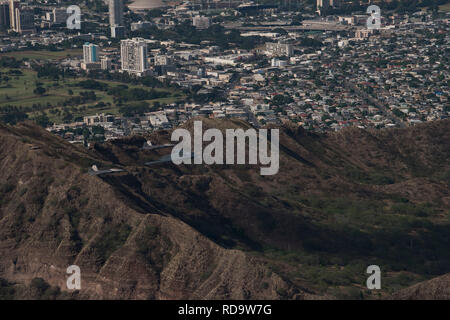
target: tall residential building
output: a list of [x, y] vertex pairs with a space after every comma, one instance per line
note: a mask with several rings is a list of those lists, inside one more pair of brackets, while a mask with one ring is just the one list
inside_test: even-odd
[[124, 25], [123, 20], [123, 4], [122, 0], [109, 0], [109, 19], [110, 25], [111, 27], [116, 26], [122, 26]]
[[317, 0], [317, 9], [326, 9], [330, 7], [330, 0]]
[[104, 70], [110, 70], [111, 68], [111, 59], [108, 57], [102, 57], [101, 60], [101, 69]]
[[15, 11], [15, 26], [14, 31], [18, 32], [19, 33], [31, 33], [35, 31], [34, 26], [34, 12], [32, 9], [24, 8], [25, 9], [20, 8], [16, 8]]
[[19, 8], [20, 4], [20, 1], [10, 0], [9, 6], [10, 18], [10, 27], [12, 30], [16, 30], [16, 9]]
[[52, 12], [53, 12], [53, 23], [57, 24], [61, 24], [66, 23], [67, 19], [69, 16], [69, 15], [66, 8], [54, 8]]
[[147, 44], [143, 38], [132, 38], [134, 39], [121, 40], [121, 67], [122, 71], [124, 71], [141, 76], [148, 70], [148, 65], [147, 58], [148, 54], [147, 49]]
[[99, 61], [98, 54], [98, 46], [94, 44], [90, 43], [85, 43], [83, 46], [83, 53], [84, 63], [90, 63], [97, 62]]
[[2, 2], [4, 3], [0, 3], [0, 28], [2, 28], [6, 29], [10, 28], [10, 19], [9, 4], [6, 2]]
[[110, 24], [111, 36], [113, 38], [120, 38], [125, 36], [125, 31], [123, 17], [123, 4], [122, 0], [109, 0], [109, 20]]
[[265, 45], [266, 49], [266, 53], [272, 56], [285, 56], [289, 57], [293, 56], [294, 50], [294, 48], [292, 44], [280, 43], [273, 43], [267, 42]]

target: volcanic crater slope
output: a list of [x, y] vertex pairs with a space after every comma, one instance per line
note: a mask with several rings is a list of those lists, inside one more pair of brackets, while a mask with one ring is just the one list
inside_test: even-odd
[[[450, 272], [449, 178], [450, 120], [428, 123], [411, 128], [368, 131], [352, 128], [321, 136], [290, 126], [280, 128], [280, 171], [274, 176], [261, 176], [258, 165], [176, 165], [169, 163], [148, 167], [145, 162], [158, 159], [170, 149], [141, 150], [146, 138], [154, 144], [170, 143], [170, 131], [158, 131], [147, 137], [131, 137], [94, 145], [89, 149], [73, 145], [29, 123], [0, 127], [0, 256], [0, 292], [14, 298], [160, 299], [248, 299], [387, 298], [392, 293], [423, 280]], [[363, 286], [366, 278], [365, 269], [370, 264], [379, 264], [383, 272], [383, 290], [375, 295]], [[73, 263], [81, 267], [83, 288], [78, 292], [67, 292], [65, 269]], [[249, 128], [249, 124], [239, 121], [202, 119], [204, 128]], [[92, 177], [86, 173], [94, 163], [100, 168], [122, 168], [125, 172]], [[191, 121], [182, 126], [192, 131]]]
[[[253, 258], [242, 252], [221, 247], [182, 221], [153, 206], [150, 198], [131, 189], [127, 184], [136, 178], [126, 172], [117, 177], [117, 185], [86, 174], [88, 167], [94, 163], [105, 166], [112, 164], [99, 158], [96, 152], [73, 146], [27, 122], [14, 127], [0, 126], [0, 166], [2, 173], [0, 180], [0, 277], [5, 279], [1, 286], [11, 288], [15, 298], [58, 297], [100, 299], [187, 299], [195, 298], [228, 299], [278, 299], [281, 292], [294, 296], [301, 293]], [[82, 289], [74, 294], [65, 294], [66, 286], [66, 268], [73, 264], [79, 265], [82, 275]]]

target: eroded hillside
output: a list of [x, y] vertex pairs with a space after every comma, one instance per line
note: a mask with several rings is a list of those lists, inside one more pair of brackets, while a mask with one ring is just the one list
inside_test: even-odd
[[[406, 129], [369, 131], [348, 129], [325, 136], [318, 136], [297, 128], [283, 127], [280, 133], [280, 170], [276, 176], [260, 176], [258, 166], [242, 165], [174, 165], [169, 163], [148, 167], [143, 162], [158, 159], [166, 150], [140, 150], [145, 138], [135, 137], [94, 146], [89, 150], [74, 146], [30, 124], [0, 128], [1, 207], [0, 216], [0, 277], [16, 284], [18, 297], [30, 295], [29, 282], [38, 276], [52, 285], [65, 289], [65, 268], [72, 263], [81, 266], [84, 285], [77, 298], [251, 298], [376, 298], [431, 277], [450, 272], [450, 262], [449, 187], [449, 121], [439, 121]], [[377, 263], [383, 271], [383, 290], [375, 295], [364, 287], [366, 276], [365, 267]], [[124, 169], [124, 173], [95, 177], [89, 176], [86, 169], [93, 164]], [[248, 127], [244, 122], [204, 120], [204, 127], [225, 128]], [[160, 131], [148, 137], [154, 144], [170, 142], [170, 132]], [[184, 126], [192, 131], [192, 121]]]
[[[48, 298], [61, 296], [55, 287], [66, 290], [66, 268], [73, 264], [80, 266], [82, 274], [82, 290], [76, 294], [62, 296], [101, 299], [178, 299], [182, 298], [243, 299], [278, 299], [281, 293], [300, 298], [304, 295], [267, 268], [241, 251], [222, 248], [188, 225], [153, 206], [150, 199], [144, 199], [142, 203], [127, 195], [121, 181], [117, 186], [106, 183], [100, 178], [87, 175], [86, 168], [93, 163], [101, 163], [94, 153], [75, 147], [40, 129], [29, 124], [23, 124], [13, 128], [0, 126], [1, 209], [0, 214], [0, 277], [8, 280], [1, 286], [12, 288], [16, 298], [34, 298], [40, 294]], [[43, 292], [36, 292], [48, 286], [31, 282], [36, 278], [40, 278], [53, 287]], [[132, 176], [126, 173], [116, 178], [124, 181], [133, 180]]]

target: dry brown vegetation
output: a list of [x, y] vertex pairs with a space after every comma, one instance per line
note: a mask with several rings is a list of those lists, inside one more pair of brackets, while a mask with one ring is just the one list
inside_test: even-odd
[[[450, 272], [450, 254], [447, 249], [450, 242], [449, 211], [449, 121], [440, 121], [405, 129], [369, 131], [348, 129], [322, 137], [293, 127], [282, 127], [280, 145], [280, 172], [274, 176], [259, 176], [259, 167], [244, 165], [231, 166], [175, 165], [171, 163], [147, 168], [143, 163], [161, 156], [168, 150], [143, 151], [139, 148], [145, 139], [136, 137], [94, 146], [91, 150], [72, 145], [29, 123], [0, 127], [0, 252], [0, 278], [6, 295], [14, 288], [14, 297], [77, 298], [165, 299], [194, 298], [232, 299], [372, 298], [372, 293], [364, 289], [366, 266], [378, 263], [384, 272], [382, 297], [424, 279]], [[76, 294], [65, 294], [65, 268], [72, 264], [80, 265], [82, 272], [82, 290]], [[90, 177], [86, 169], [94, 163], [102, 167], [121, 167], [127, 172], [101, 177]], [[205, 120], [204, 127], [230, 128], [247, 126], [243, 122]], [[153, 143], [170, 143], [170, 132], [160, 131], [150, 137]], [[184, 126], [192, 130], [191, 121]]]

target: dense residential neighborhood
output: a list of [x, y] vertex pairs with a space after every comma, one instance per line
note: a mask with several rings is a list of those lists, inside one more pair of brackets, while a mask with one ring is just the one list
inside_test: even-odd
[[[26, 59], [21, 61], [20, 67], [35, 70], [51, 65], [70, 76], [90, 79], [94, 88], [112, 80], [131, 82], [141, 88], [168, 88], [172, 98], [162, 102], [153, 99], [135, 98], [139, 103], [131, 105], [113, 93], [114, 102], [88, 104], [99, 100], [94, 94], [90, 101], [85, 91], [83, 98], [34, 107], [41, 112], [30, 117], [47, 117], [64, 109], [65, 118], [61, 121], [44, 121], [48, 130], [58, 133], [73, 142], [85, 143], [88, 139], [107, 140], [127, 135], [143, 134], [154, 130], [172, 128], [194, 117], [225, 118], [240, 118], [258, 126], [290, 122], [317, 132], [335, 131], [350, 126], [365, 128], [403, 127], [423, 122], [447, 118], [450, 112], [449, 91], [449, 11], [423, 8], [405, 12], [388, 11], [381, 15], [381, 28], [372, 29], [367, 27], [369, 16], [360, 12], [340, 14], [338, 9], [344, 4], [326, 4], [327, 8], [336, 10], [326, 14], [320, 11], [325, 4], [311, 5], [300, 11], [285, 7], [238, 5], [211, 8], [188, 2], [181, 2], [159, 9], [126, 11], [125, 20], [122, 7], [114, 2], [108, 11], [83, 9], [84, 25], [97, 25], [96, 32], [67, 29], [65, 23], [68, 15], [55, 6], [33, 4], [35, 28], [26, 28], [27, 32], [14, 31], [1, 38], [0, 49], [5, 54], [36, 49], [58, 51], [83, 49], [82, 54], [71, 54], [58, 59]], [[87, 111], [72, 117], [71, 110], [77, 107]], [[0, 107], [12, 107], [5, 99]]]

